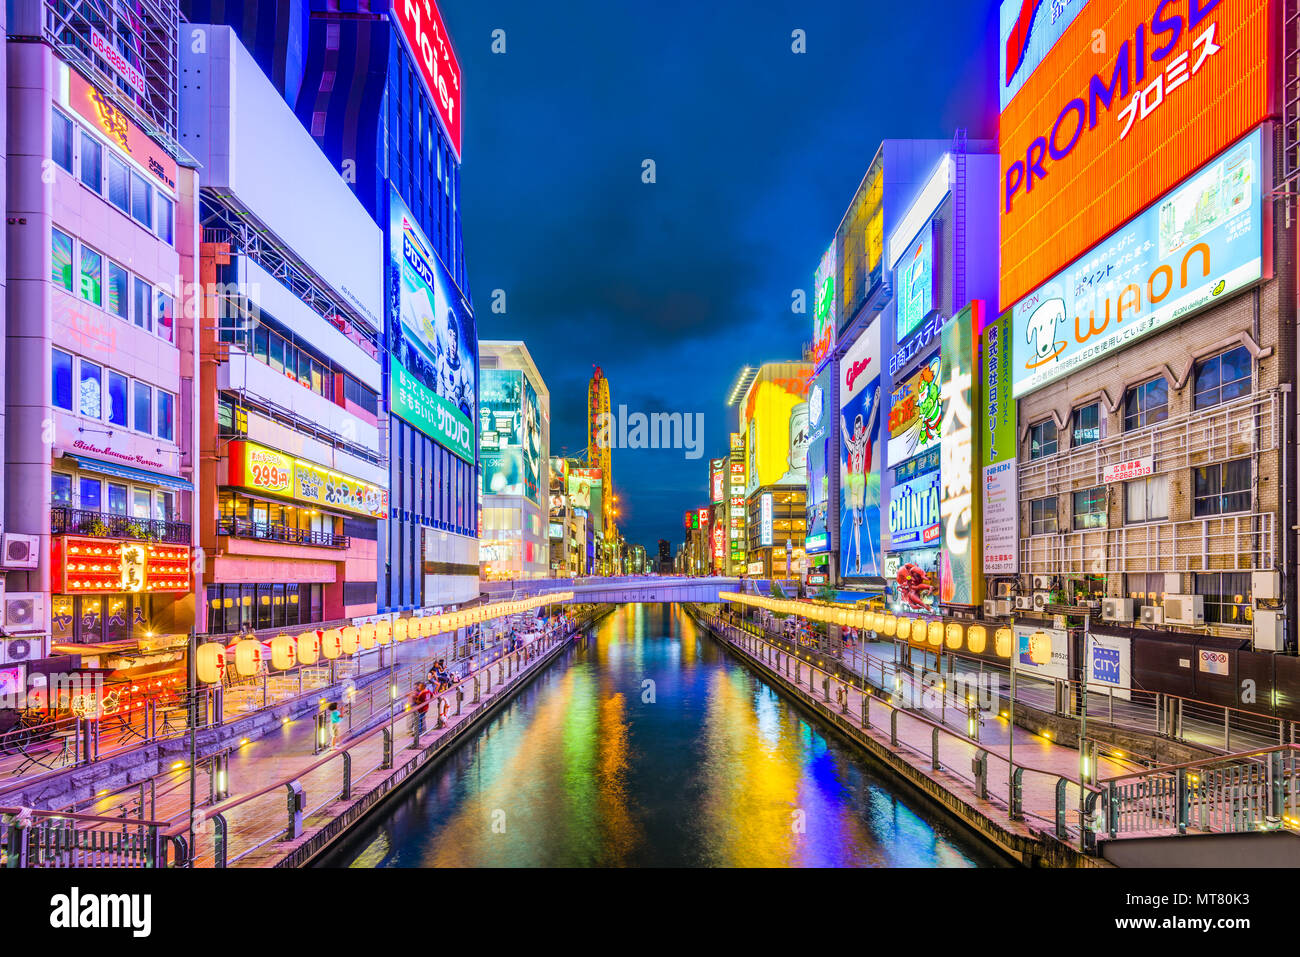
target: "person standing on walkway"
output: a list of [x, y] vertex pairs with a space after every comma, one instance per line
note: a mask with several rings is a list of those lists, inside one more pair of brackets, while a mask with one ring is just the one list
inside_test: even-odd
[[331, 750], [337, 750], [341, 739], [342, 721], [342, 712], [337, 702], [331, 702], [329, 709], [329, 715], [331, 742], [330, 745]]
[[422, 734], [425, 727], [425, 720], [428, 707], [433, 695], [424, 682], [419, 680], [412, 695], [412, 702], [414, 709], [414, 720], [417, 734]]

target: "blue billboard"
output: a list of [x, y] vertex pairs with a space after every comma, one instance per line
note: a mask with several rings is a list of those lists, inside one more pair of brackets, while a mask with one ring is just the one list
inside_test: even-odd
[[890, 540], [892, 549], [938, 547], [941, 538], [940, 504], [941, 471], [939, 467], [939, 448], [908, 461], [895, 469], [889, 509]]
[[882, 459], [880, 413], [882, 386], [880, 351], [881, 320], [877, 317], [846, 352], [839, 364], [840, 407], [839, 411], [841, 488], [839, 543], [842, 579], [881, 577], [880, 511]]
[[834, 416], [830, 407], [832, 396], [832, 368], [828, 365], [815, 377], [809, 393], [809, 438], [806, 473], [807, 485], [807, 527], [805, 550], [808, 555], [827, 552], [830, 547], [827, 518], [829, 499], [829, 481], [828, 460], [831, 443], [830, 425]]
[[1012, 394], [1017, 398], [1073, 372], [1261, 278], [1263, 274], [1262, 135], [1258, 129], [1151, 206], [1055, 277], [1015, 303], [1012, 312]]

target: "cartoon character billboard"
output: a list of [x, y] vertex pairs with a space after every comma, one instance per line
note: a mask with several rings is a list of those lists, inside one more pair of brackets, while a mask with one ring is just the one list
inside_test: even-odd
[[880, 532], [881, 470], [880, 427], [881, 379], [880, 342], [881, 321], [877, 318], [849, 349], [839, 363], [840, 391], [839, 426], [841, 437], [840, 467], [841, 471], [840, 532], [841, 578], [879, 577], [881, 573]]
[[888, 417], [888, 461], [890, 465], [897, 465], [912, 457], [939, 447], [941, 430], [942, 404], [940, 397], [941, 356], [937, 352], [891, 390]]
[[397, 342], [390, 402], [394, 412], [467, 461], [474, 462], [477, 376], [477, 336], [473, 316], [447, 271], [396, 190], [390, 187], [389, 331]]

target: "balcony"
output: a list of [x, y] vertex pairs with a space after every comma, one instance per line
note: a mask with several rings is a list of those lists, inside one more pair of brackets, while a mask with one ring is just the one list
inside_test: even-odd
[[287, 544], [344, 549], [350, 546], [350, 537], [329, 532], [312, 531], [275, 524], [254, 522], [244, 519], [228, 519], [218, 522], [217, 534], [238, 538]]
[[1276, 567], [1275, 551], [1277, 545], [1273, 513], [1245, 513], [1181, 521], [1139, 524], [1033, 536], [1021, 540], [1021, 572], [1027, 574], [1068, 575], [1100, 575], [1120, 573], [1171, 572], [1205, 573], [1223, 571], [1267, 570]]
[[1275, 390], [1260, 392], [1229, 402], [1174, 417], [1156, 424], [1021, 464], [1019, 471], [1019, 494], [1024, 501], [1075, 489], [1092, 487], [1103, 484], [1103, 471], [1109, 466], [1151, 457], [1155, 474], [1169, 473], [1273, 450], [1280, 448], [1281, 394]]
[[191, 541], [191, 529], [189, 524], [171, 521], [131, 517], [127, 515], [99, 512], [62, 506], [56, 506], [51, 509], [51, 533], [56, 535], [73, 534], [99, 538], [136, 540], [189, 545]]

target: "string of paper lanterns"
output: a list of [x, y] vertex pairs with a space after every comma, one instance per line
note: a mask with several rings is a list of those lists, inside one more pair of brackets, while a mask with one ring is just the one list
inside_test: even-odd
[[250, 637], [240, 638], [228, 645], [220, 641], [203, 642], [196, 650], [196, 669], [199, 682], [207, 684], [219, 683], [228, 667], [241, 677], [256, 675], [267, 661], [274, 670], [286, 670], [301, 665], [313, 665], [321, 659], [332, 660], [392, 643], [454, 632], [466, 627], [528, 611], [544, 606], [573, 600], [575, 593], [568, 591], [535, 596], [527, 599], [483, 605], [461, 611], [391, 620], [386, 618], [340, 628], [308, 630], [295, 638], [283, 633], [266, 642]]

